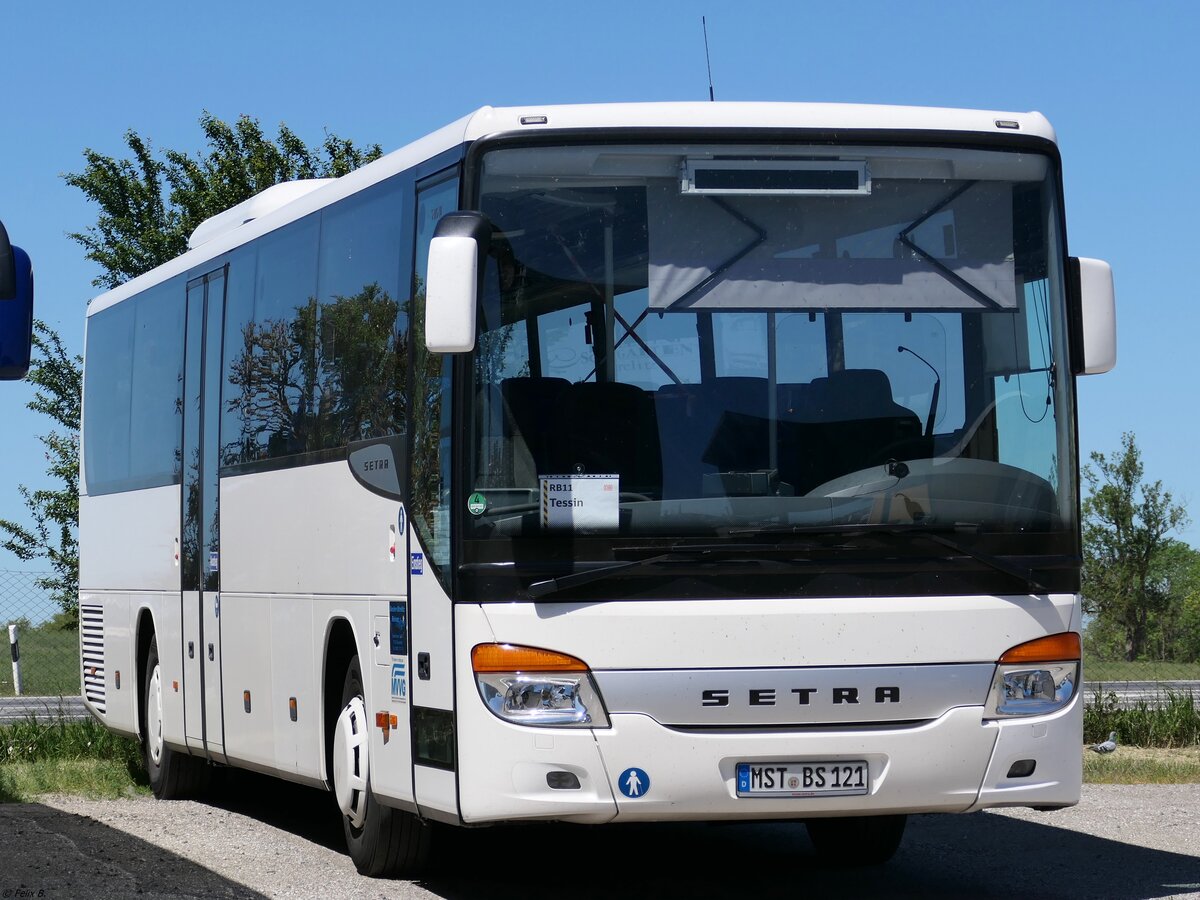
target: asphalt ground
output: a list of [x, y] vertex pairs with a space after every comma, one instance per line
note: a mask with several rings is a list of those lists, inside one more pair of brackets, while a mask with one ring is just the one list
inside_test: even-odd
[[1048, 813], [1019, 809], [971, 814], [911, 817], [904, 842], [891, 864], [855, 871], [825, 867], [816, 857], [801, 824], [606, 826], [534, 825], [451, 831], [441, 837], [435, 870], [418, 882], [378, 880], [358, 876], [346, 854], [330, 794], [238, 772], [206, 802], [160, 802], [144, 797], [105, 801], [48, 795], [38, 803], [0, 805], [0, 900], [88, 898], [297, 897], [472, 898], [538, 900], [621, 897], [975, 897], [1200, 898], [1200, 785], [1085, 786], [1079, 807]]

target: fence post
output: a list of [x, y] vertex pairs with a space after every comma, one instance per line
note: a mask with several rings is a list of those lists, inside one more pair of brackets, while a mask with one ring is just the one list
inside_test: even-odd
[[21, 696], [22, 690], [18, 636], [18, 626], [15, 624], [10, 624], [8, 628], [14, 683], [14, 692], [15, 696]]

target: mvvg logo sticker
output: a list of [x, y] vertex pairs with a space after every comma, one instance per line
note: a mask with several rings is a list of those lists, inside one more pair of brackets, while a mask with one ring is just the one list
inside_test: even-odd
[[407, 702], [407, 687], [406, 662], [393, 662], [391, 674], [391, 696], [393, 700], [401, 702]]

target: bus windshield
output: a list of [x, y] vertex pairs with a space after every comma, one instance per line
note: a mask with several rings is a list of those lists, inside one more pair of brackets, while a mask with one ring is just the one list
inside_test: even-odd
[[1066, 344], [1056, 165], [1038, 153], [930, 147], [696, 145], [500, 147], [483, 155], [478, 205], [494, 227], [468, 395], [466, 561], [510, 557], [512, 541], [575, 557], [637, 542], [869, 526], [969, 529], [983, 535], [1043, 535], [1042, 544], [1007, 545], [1009, 553], [1045, 553], [1045, 535], [1072, 533], [1075, 507], [1072, 395]]

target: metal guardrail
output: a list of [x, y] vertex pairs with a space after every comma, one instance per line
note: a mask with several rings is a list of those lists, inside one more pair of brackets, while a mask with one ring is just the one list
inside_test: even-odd
[[77, 721], [90, 718], [81, 696], [49, 697], [22, 697], [0, 697], [0, 727], [31, 719], [41, 722], [51, 722], [60, 720]]
[[1174, 697], [1190, 697], [1194, 706], [1200, 710], [1200, 680], [1179, 680], [1157, 681], [1142, 680], [1138, 681], [1084, 681], [1083, 686], [1085, 703], [1092, 704], [1096, 702], [1109, 703], [1116, 709], [1132, 709], [1144, 704], [1152, 707], [1167, 703]]

